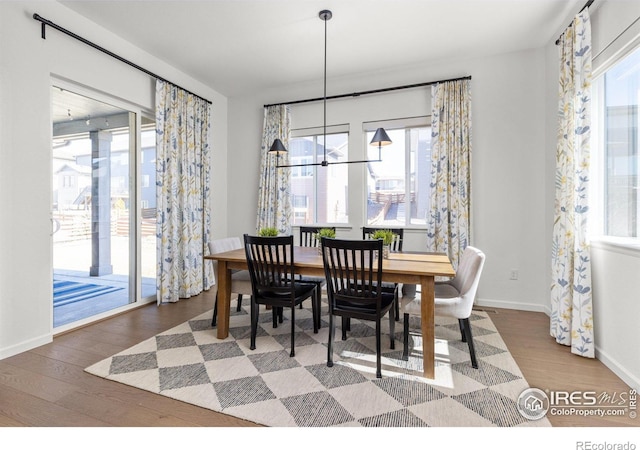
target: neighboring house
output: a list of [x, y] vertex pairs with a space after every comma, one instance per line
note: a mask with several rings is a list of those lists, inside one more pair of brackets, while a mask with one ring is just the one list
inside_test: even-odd
[[60, 211], [71, 209], [88, 209], [90, 202], [91, 168], [87, 166], [73, 163], [65, 162], [58, 170], [54, 172], [54, 186], [53, 197], [54, 210]]

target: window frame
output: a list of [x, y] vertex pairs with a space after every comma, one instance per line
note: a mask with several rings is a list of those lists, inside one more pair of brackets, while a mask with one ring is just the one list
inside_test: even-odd
[[[365, 157], [372, 149], [367, 139], [368, 133], [373, 133], [378, 128], [382, 127], [388, 132], [392, 130], [405, 130], [405, 146], [404, 150], [405, 154], [404, 183], [405, 200], [411, 196], [411, 147], [410, 138], [411, 129], [420, 128], [431, 128], [431, 114], [405, 118], [398, 118], [368, 122], [362, 123], [362, 131], [365, 147]], [[363, 181], [364, 185], [363, 218], [364, 226], [369, 227], [374, 226], [386, 226], [383, 224], [370, 224], [368, 220], [368, 197], [369, 195], [366, 176]], [[405, 218], [405, 224], [399, 224], [387, 225], [390, 227], [400, 227], [405, 229], [426, 230], [429, 225], [423, 224], [411, 223], [411, 214], [409, 213]]]
[[[292, 215], [292, 227], [327, 225], [338, 227], [349, 227], [350, 225], [348, 196], [345, 200], [345, 212], [347, 219], [345, 222], [317, 222], [318, 215], [317, 211], [318, 199], [318, 177], [316, 176], [319, 166], [311, 166], [312, 174], [304, 173], [306, 167], [292, 167], [290, 176]], [[293, 183], [294, 173], [298, 173], [297, 177], [302, 178], [313, 178], [313, 194], [314, 198], [312, 202], [315, 206], [311, 212], [313, 216], [313, 221], [307, 225], [307, 223], [299, 224], [295, 223], [296, 219], [296, 213], [293, 201], [293, 197], [297, 195], [293, 191]], [[306, 137], [313, 137], [314, 149], [317, 149], [317, 143], [319, 138], [324, 136], [325, 132], [325, 127], [294, 128], [290, 132], [289, 140]], [[347, 161], [349, 157], [349, 147], [351, 139], [350, 129], [348, 124], [326, 126], [326, 136], [338, 134], [347, 134]], [[346, 185], [348, 191], [349, 181], [349, 176], [347, 170], [347, 180]], [[290, 164], [295, 164], [290, 154]], [[307, 194], [307, 205], [311, 202]], [[317, 158], [317, 154], [311, 159]]]
[[[605, 76], [608, 71], [636, 51], [640, 52], [640, 41], [635, 41], [628, 46], [614, 58], [611, 58], [592, 71], [592, 117], [591, 150], [591, 163], [590, 170], [591, 184], [589, 193], [590, 199], [590, 211], [588, 228], [588, 237], [591, 244], [596, 248], [602, 248], [634, 256], [640, 257], [640, 237], [622, 237], [605, 234], [607, 208], [605, 204], [606, 200], [606, 172], [607, 168], [606, 153], [606, 142], [607, 134], [605, 128]], [[636, 138], [640, 140], [640, 125], [636, 132]], [[636, 199], [637, 204], [640, 199]]]

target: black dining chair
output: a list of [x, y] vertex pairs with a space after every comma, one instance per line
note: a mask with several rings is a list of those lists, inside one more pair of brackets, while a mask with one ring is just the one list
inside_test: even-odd
[[[274, 311], [291, 308], [291, 346], [290, 357], [295, 356], [295, 308], [305, 300], [311, 297], [314, 333], [318, 332], [318, 313], [320, 309], [318, 303], [316, 284], [299, 281], [294, 278], [294, 247], [293, 236], [265, 237], [244, 234], [244, 243], [247, 263], [252, 285], [251, 308], [251, 334], [250, 349], [254, 350], [256, 346], [256, 340], [258, 320], [258, 309], [261, 304], [271, 306]], [[273, 326], [277, 328], [277, 320], [275, 312], [273, 318]]]
[[299, 231], [299, 240], [300, 246], [309, 247], [317, 247], [320, 243], [317, 238], [317, 234], [321, 228], [332, 228], [335, 232], [335, 227], [306, 226], [300, 226]]
[[376, 325], [376, 377], [381, 379], [381, 319], [389, 312], [390, 348], [395, 349], [394, 294], [384, 292], [382, 288], [382, 255], [382, 240], [343, 240], [327, 238], [321, 238], [323, 262], [327, 284], [327, 290], [329, 305], [329, 330], [327, 367], [333, 367], [333, 343], [335, 331], [335, 323], [334, 316], [340, 316], [342, 320], [342, 340], [346, 340], [346, 322], [351, 319], [374, 321]]
[[[317, 234], [321, 229], [326, 228], [336, 231], [336, 227], [306, 226], [300, 226], [299, 231], [299, 240], [300, 246], [317, 248], [320, 244], [320, 242], [317, 238]], [[315, 283], [317, 287], [317, 292], [318, 298], [322, 299], [322, 288], [325, 284], [327, 280], [323, 277], [309, 276], [300, 276], [300, 280], [302, 281]], [[318, 312], [318, 328], [321, 328], [320, 312]], [[318, 303], [321, 304], [321, 299]]]
[[395, 234], [394, 241], [392, 242], [390, 250], [393, 252], [402, 252], [403, 247], [404, 235], [404, 228], [375, 227], [362, 227], [362, 235], [363, 239], [371, 239], [371, 235], [375, 233], [375, 231], [380, 230], [387, 230], [391, 231]]
[[[371, 239], [376, 230], [390, 230], [395, 234], [394, 239], [391, 245], [390, 251], [395, 252], [402, 252], [404, 236], [404, 228], [375, 227], [362, 227], [362, 233], [363, 239]], [[400, 316], [399, 299], [399, 290], [398, 283], [393, 283], [383, 282], [383, 290], [386, 292], [391, 292], [394, 294], [395, 302], [394, 309], [395, 307], [395, 315], [396, 321], [399, 321]]]

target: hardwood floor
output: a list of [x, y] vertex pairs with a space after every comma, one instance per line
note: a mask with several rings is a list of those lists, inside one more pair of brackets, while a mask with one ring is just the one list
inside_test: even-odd
[[[571, 353], [569, 347], [557, 344], [549, 334], [549, 317], [543, 313], [491, 308], [481, 308], [487, 311], [525, 377], [531, 387], [552, 391], [590, 391], [598, 393], [619, 394], [623, 392], [629, 393], [630, 387], [598, 360], [580, 357]], [[549, 421], [556, 427], [573, 427], [577, 426], [604, 427], [640, 426], [640, 418], [631, 419], [628, 414], [623, 416], [589, 417], [574, 415], [562, 416], [547, 414]]]
[[[107, 380], [85, 373], [84, 368], [212, 308], [215, 293], [211, 291], [189, 299], [163, 306], [149, 305], [55, 337], [52, 343], [0, 361], [0, 426], [7, 427], [242, 427], [257, 425], [239, 419]], [[544, 314], [518, 311], [487, 309], [530, 385], [539, 388], [620, 392], [629, 389], [622, 381], [597, 360], [590, 360], [571, 355], [566, 347], [558, 346], [548, 335], [548, 319]], [[638, 420], [623, 418], [570, 417], [548, 417], [554, 426], [638, 426]], [[570, 376], [573, 380], [569, 382], [564, 381]]]

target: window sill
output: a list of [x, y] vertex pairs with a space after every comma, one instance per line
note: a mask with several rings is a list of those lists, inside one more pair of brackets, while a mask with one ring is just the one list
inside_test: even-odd
[[598, 236], [590, 239], [590, 246], [594, 248], [610, 251], [640, 258], [640, 239], [626, 238], [619, 238], [607, 236]]

